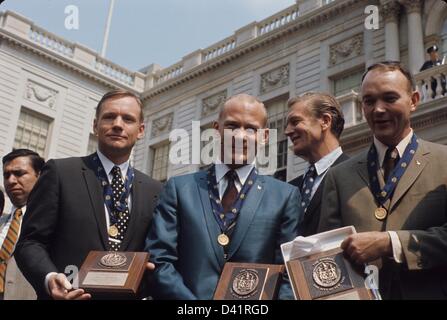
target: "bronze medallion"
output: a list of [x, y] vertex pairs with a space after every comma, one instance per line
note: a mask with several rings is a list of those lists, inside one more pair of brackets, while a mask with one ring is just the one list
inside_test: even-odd
[[103, 256], [100, 260], [100, 264], [105, 267], [112, 268], [117, 268], [122, 266], [126, 264], [127, 260], [127, 258], [124, 254], [113, 252], [115, 253], [110, 253]]
[[324, 288], [331, 288], [335, 286], [339, 283], [342, 278], [341, 271], [339, 267], [333, 258], [322, 258], [317, 261], [313, 270], [312, 275], [313, 279], [317, 286]]
[[375, 209], [374, 216], [375, 214], [376, 219], [380, 220], [384, 220], [387, 216], [387, 214], [388, 214], [386, 209], [382, 207], [377, 207], [379, 208]]
[[258, 272], [253, 269], [242, 269], [236, 276], [233, 281], [232, 285], [232, 289], [235, 294], [239, 296], [244, 297], [249, 295], [255, 292], [257, 288], [259, 283], [259, 279]]
[[118, 229], [115, 225], [111, 225], [113, 226], [110, 226], [108, 230], [108, 234], [112, 237], [116, 237], [118, 234]]
[[229, 241], [229, 237], [225, 234], [223, 233], [219, 235], [217, 239], [219, 244], [222, 246], [226, 246], [228, 245], [230, 240]]

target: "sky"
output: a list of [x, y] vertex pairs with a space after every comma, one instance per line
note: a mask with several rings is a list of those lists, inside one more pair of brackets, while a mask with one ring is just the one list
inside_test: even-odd
[[[114, 8], [106, 56], [110, 60], [133, 71], [138, 70], [152, 63], [167, 67], [179, 61], [188, 54], [198, 49], [207, 47], [231, 35], [238, 29], [254, 21], [260, 21], [294, 4], [296, 0], [115, 0]], [[82, 44], [98, 52], [101, 51], [110, 0], [0, 0], [0, 11], [10, 10], [16, 12], [29, 19], [39, 26], [70, 41]], [[77, 7], [79, 15], [79, 29], [66, 29], [65, 22], [70, 13], [65, 13], [65, 9], [71, 4]]]

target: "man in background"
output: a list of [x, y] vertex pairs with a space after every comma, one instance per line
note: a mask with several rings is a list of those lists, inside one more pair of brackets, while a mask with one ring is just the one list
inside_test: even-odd
[[39, 156], [36, 152], [26, 149], [16, 149], [3, 157], [3, 174], [4, 188], [12, 204], [11, 210], [0, 217], [0, 242], [1, 246], [0, 257], [0, 297], [6, 300], [20, 300], [35, 299], [36, 295], [31, 285], [27, 282], [18, 268], [14, 256], [14, 252], [17, 240], [21, 232], [22, 222], [24, 216], [27, 210], [26, 204], [30, 193], [34, 186], [39, 176], [45, 160]]

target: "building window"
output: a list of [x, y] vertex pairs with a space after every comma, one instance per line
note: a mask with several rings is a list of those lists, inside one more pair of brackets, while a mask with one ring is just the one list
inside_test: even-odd
[[13, 148], [15, 149], [24, 148], [32, 150], [36, 152], [40, 155], [44, 157], [47, 143], [48, 136], [49, 132], [50, 120], [49, 120], [34, 113], [22, 109], [20, 114], [16, 132], [14, 144]]
[[169, 159], [169, 144], [165, 144], [160, 146], [153, 148], [153, 159], [152, 164], [153, 162], [152, 169], [152, 178], [157, 180], [163, 182], [167, 180], [167, 174]]
[[87, 155], [89, 155], [95, 152], [96, 152], [98, 144], [98, 140], [96, 135], [92, 134], [90, 134], [89, 137], [87, 152]]
[[364, 71], [362, 70], [357, 70], [359, 71], [351, 72], [348, 74], [334, 79], [333, 82], [333, 88], [334, 96], [338, 97], [347, 93], [351, 92], [352, 89], [358, 93], [359, 91], [360, 93], [361, 81]]
[[287, 175], [287, 158], [288, 142], [287, 137], [284, 132], [286, 122], [287, 112], [287, 106], [288, 96], [283, 96], [283, 97], [264, 103], [267, 109], [268, 115], [268, 129], [277, 129], [277, 169], [275, 173], [274, 172], [274, 177], [281, 180], [286, 181]]

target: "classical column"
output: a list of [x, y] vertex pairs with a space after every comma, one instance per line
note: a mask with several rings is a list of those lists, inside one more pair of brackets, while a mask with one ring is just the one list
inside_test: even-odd
[[385, 56], [386, 60], [400, 61], [400, 53], [399, 32], [398, 28], [399, 20], [400, 4], [396, 1], [388, 1], [383, 3], [381, 7], [381, 12], [385, 22]]
[[421, 14], [421, 0], [404, 0], [402, 2], [406, 8], [408, 20], [408, 30], [409, 64], [409, 68], [412, 73], [415, 74], [419, 72], [419, 70], [424, 62], [424, 46], [422, 25]]

